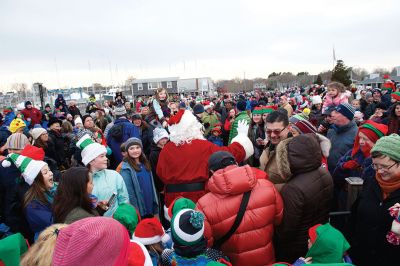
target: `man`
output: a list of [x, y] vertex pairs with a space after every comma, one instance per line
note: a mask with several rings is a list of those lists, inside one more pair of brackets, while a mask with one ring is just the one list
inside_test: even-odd
[[134, 125], [127, 119], [127, 115], [125, 107], [122, 105], [115, 107], [115, 111], [116, 119], [113, 126], [112, 126], [107, 135], [107, 145], [111, 148], [113, 157], [114, 160], [111, 160], [111, 166], [114, 170], [122, 160], [122, 155], [120, 149], [121, 144], [125, 142], [128, 139], [132, 137], [141, 138], [138, 128]]
[[289, 104], [288, 99], [286, 95], [282, 95], [280, 98], [279, 103], [281, 108], [283, 108], [287, 111], [288, 115], [288, 117], [291, 117], [293, 113], [293, 107]]
[[25, 109], [24, 109], [20, 112], [23, 114], [26, 121], [30, 122], [29, 128], [33, 128], [35, 126], [33, 125], [39, 124], [41, 123], [42, 115], [41, 111], [34, 107], [33, 107], [31, 102], [30, 101], [26, 101], [25, 104]]
[[357, 133], [358, 129], [357, 124], [353, 121], [355, 110], [351, 105], [347, 103], [343, 103], [336, 107], [334, 111], [332, 111], [331, 116], [333, 121], [333, 125], [331, 127], [328, 131], [327, 136], [331, 143], [331, 147], [330, 154], [328, 158], [328, 168], [330, 173], [332, 174], [335, 168], [337, 163], [342, 156], [349, 150], [353, 147], [355, 137]]
[[93, 118], [89, 115], [84, 115], [82, 119], [83, 125], [84, 128], [90, 130], [94, 128], [95, 124]]
[[50, 158], [56, 161], [58, 166], [61, 170], [67, 169], [68, 168], [67, 159], [65, 155], [64, 147], [64, 143], [65, 139], [62, 135], [61, 130], [62, 121], [54, 117], [52, 118], [51, 118], [48, 124], [49, 130], [48, 134], [49, 136], [48, 147], [46, 150], [46, 155]]
[[77, 117], [77, 115], [81, 117], [81, 115], [80, 111], [76, 105], [76, 101], [73, 101], [73, 100], [68, 103], [68, 109], [74, 120], [76, 115]]
[[[208, 240], [208, 246], [212, 247], [215, 244], [230, 230], [238, 214], [242, 199], [246, 193], [250, 193], [249, 201], [243, 214], [241, 222], [231, 237], [219, 246], [224, 255], [228, 256], [233, 265], [269, 265], [275, 262], [275, 257], [272, 239], [275, 226], [280, 224], [283, 213], [283, 208], [282, 199], [272, 183], [266, 179], [265, 172], [247, 165], [239, 167], [236, 162], [234, 157], [231, 153], [224, 151], [219, 151], [212, 154], [208, 161], [208, 166], [211, 176], [207, 185], [209, 192], [197, 201], [197, 209], [204, 213], [205, 236]], [[264, 237], [254, 237], [258, 235]], [[236, 180], [232, 183], [230, 180]]]
[[244, 121], [248, 124], [250, 125], [251, 121], [251, 119], [248, 114], [246, 110], [246, 101], [244, 100], [239, 100], [237, 103], [236, 107], [238, 111], [238, 114], [237, 114], [233, 123], [230, 130], [229, 139], [228, 143], [230, 144], [232, 143], [232, 139], [236, 137], [238, 133], [237, 130], [238, 125], [239, 121]]
[[268, 175], [271, 182], [274, 183], [279, 192], [285, 182], [285, 178], [279, 173], [277, 165], [276, 150], [277, 145], [283, 140], [287, 139], [290, 133], [289, 126], [288, 116], [282, 112], [278, 111], [274, 111], [268, 115], [266, 122], [266, 134], [269, 140], [264, 151], [263, 152], [260, 157], [260, 169], [265, 171]]
[[202, 118], [202, 124], [204, 125], [205, 131], [204, 135], [207, 137], [209, 134], [212, 128], [214, 128], [215, 125], [220, 123], [220, 120], [216, 113], [214, 112], [213, 105], [211, 104], [204, 107], [206, 112], [205, 112]]

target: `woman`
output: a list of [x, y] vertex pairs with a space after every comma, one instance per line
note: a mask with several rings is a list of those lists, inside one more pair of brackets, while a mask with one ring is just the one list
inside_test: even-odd
[[51, 206], [57, 186], [55, 184], [53, 180], [53, 174], [46, 163], [42, 161], [37, 161], [21, 155], [12, 153], [7, 156], [7, 159], [2, 162], [3, 167], [7, 167], [11, 166], [11, 161], [20, 170], [21, 174], [25, 181], [30, 186], [24, 197], [23, 204], [23, 208], [29, 227], [35, 235], [34, 239], [36, 239], [40, 232], [53, 223], [53, 216]]
[[149, 157], [150, 153], [150, 148], [152, 143], [153, 135], [153, 129], [143, 120], [141, 115], [139, 114], [135, 114], [133, 115], [132, 116], [132, 123], [139, 128], [140, 133], [143, 144], [144, 150], [146, 157]]
[[[102, 201], [110, 207], [104, 214], [104, 216], [112, 216], [120, 203], [129, 203], [128, 193], [124, 182], [120, 174], [113, 170], [107, 170], [108, 160], [106, 156], [107, 150], [103, 145], [94, 142], [88, 134], [83, 135], [76, 144], [81, 150], [82, 163], [89, 169], [93, 179], [94, 188], [92, 193], [97, 197], [99, 201]], [[109, 200], [113, 198], [115, 194], [115, 202], [109, 202]]]
[[120, 173], [124, 180], [128, 191], [130, 203], [137, 209], [138, 209], [141, 217], [147, 216], [151, 216], [158, 213], [158, 204], [157, 195], [151, 170], [150, 162], [146, 158], [143, 152], [143, 148], [141, 140], [137, 138], [130, 138], [125, 143], [125, 147], [127, 155], [122, 164]]
[[393, 133], [398, 134], [400, 134], [400, 102], [396, 102], [391, 108], [391, 109], [388, 126], [389, 127], [388, 134], [389, 135]]
[[95, 122], [94, 120], [96, 126], [102, 130], [103, 133], [108, 123], [108, 121], [106, 117], [105, 118], [105, 113], [104, 109], [100, 109], [96, 111], [96, 117]]
[[254, 153], [252, 157], [250, 157], [250, 165], [254, 167], [259, 167], [260, 163], [259, 159], [261, 154], [264, 149], [264, 140], [266, 136], [265, 133], [264, 126], [264, 122], [262, 118], [263, 112], [263, 111], [262, 107], [255, 107], [253, 111], [252, 112], [252, 120], [249, 129], [248, 136], [252, 143], [254, 148]]
[[[398, 265], [398, 254], [400, 254], [400, 245], [393, 243], [389, 237], [396, 229], [394, 220], [390, 213], [389, 208], [400, 202], [400, 136], [395, 134], [378, 139], [371, 151], [373, 166], [376, 172], [375, 177], [366, 179], [363, 185], [363, 189], [359, 197], [352, 207], [351, 226], [349, 231], [351, 235], [349, 239], [351, 244], [350, 255], [355, 265]], [[397, 236], [399, 239], [399, 233], [397, 229]]]
[[69, 169], [64, 173], [59, 186], [58, 192], [55, 198], [53, 206], [54, 220], [57, 223], [64, 223], [69, 224], [84, 218], [98, 216], [98, 212], [94, 209], [97, 205], [95, 197], [92, 196], [93, 186], [93, 180], [87, 168], [81, 167], [74, 167]]

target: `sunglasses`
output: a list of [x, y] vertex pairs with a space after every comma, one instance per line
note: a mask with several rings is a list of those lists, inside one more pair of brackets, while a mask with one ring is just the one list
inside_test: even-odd
[[266, 134], [268, 135], [272, 135], [273, 132], [275, 134], [273, 135], [277, 135], [281, 134], [281, 132], [285, 130], [287, 127], [282, 128], [284, 129], [278, 130], [274, 130], [266, 129]]

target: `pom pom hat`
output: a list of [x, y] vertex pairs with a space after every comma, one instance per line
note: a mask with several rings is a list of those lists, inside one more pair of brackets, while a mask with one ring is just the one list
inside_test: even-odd
[[79, 140], [76, 145], [77, 147], [81, 149], [82, 163], [86, 166], [93, 160], [98, 156], [102, 154], [107, 152], [106, 148], [102, 145], [93, 141], [90, 137], [90, 136], [86, 134], [81, 138]]
[[151, 218], [147, 218], [140, 221], [135, 230], [132, 239], [141, 243], [144, 245], [148, 245], [155, 244], [161, 242], [166, 243], [169, 239], [169, 235], [166, 234], [159, 220], [155, 217]]
[[32, 184], [39, 173], [44, 166], [48, 164], [42, 161], [37, 161], [19, 154], [12, 153], [7, 156], [7, 157], [2, 163], [2, 167], [7, 167], [11, 166], [11, 162], [15, 164], [15, 165], [20, 171], [26, 183], [30, 185], [32, 185]]
[[174, 242], [184, 246], [192, 246], [198, 243], [203, 240], [204, 236], [204, 215], [200, 212], [190, 209], [182, 209], [173, 216], [171, 224], [172, 237]]

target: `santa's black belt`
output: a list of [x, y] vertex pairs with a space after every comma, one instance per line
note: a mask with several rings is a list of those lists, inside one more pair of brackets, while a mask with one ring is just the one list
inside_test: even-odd
[[166, 192], [168, 193], [187, 192], [192, 192], [201, 191], [205, 190], [205, 182], [197, 182], [195, 183], [177, 184], [167, 184], [166, 187]]

